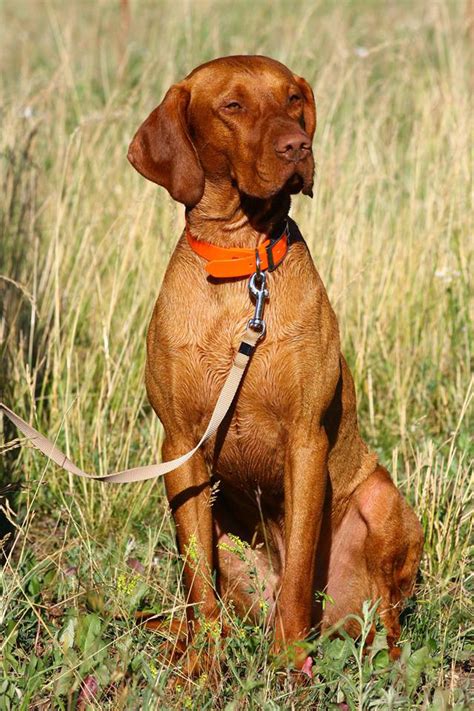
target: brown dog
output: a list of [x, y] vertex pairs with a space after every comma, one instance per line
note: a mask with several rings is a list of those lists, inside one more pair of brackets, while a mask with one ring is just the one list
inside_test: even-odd
[[[275, 649], [303, 639], [314, 625], [330, 626], [349, 613], [359, 613], [364, 599], [381, 600], [380, 609], [394, 657], [399, 633], [400, 602], [412, 589], [422, 547], [420, 523], [359, 435], [353, 379], [342, 355], [337, 321], [320, 278], [294, 223], [290, 220], [290, 243], [286, 258], [267, 278], [270, 296], [265, 312], [268, 331], [256, 348], [234, 406], [219, 432], [188, 463], [166, 477], [166, 491], [175, 520], [180, 551], [186, 559], [183, 576], [191, 605], [190, 628], [195, 630], [200, 621], [219, 618], [218, 597], [232, 601], [241, 615], [258, 615], [263, 597], [275, 622]], [[189, 233], [194, 242], [223, 247], [259, 247], [271, 235], [278, 236], [290, 206], [290, 194], [301, 191], [311, 196], [314, 167], [311, 145], [316, 125], [315, 101], [309, 84], [278, 62], [258, 55], [221, 58], [198, 67], [183, 81], [173, 86], [136, 133], [129, 150], [129, 160], [142, 175], [167, 189], [173, 198], [185, 205]], [[252, 311], [246, 278], [212, 278], [205, 272], [206, 260], [195, 252], [183, 234], [170, 261], [148, 332], [146, 382], [149, 399], [165, 428], [163, 459], [172, 459], [191, 449], [203, 433]], [[316, 591], [325, 589], [332, 600], [321, 615], [315, 602]], [[239, 550], [232, 533], [248, 543]], [[304, 654], [296, 652], [295, 665], [302, 667]], [[346, 626], [354, 635], [360, 631], [354, 621]], [[196, 659], [188, 657], [188, 670], [196, 669]], [[212, 483], [219, 482], [217, 494], [211, 498]], [[249, 569], [257, 569], [260, 590]], [[212, 571], [217, 573], [217, 592], [212, 580]]]

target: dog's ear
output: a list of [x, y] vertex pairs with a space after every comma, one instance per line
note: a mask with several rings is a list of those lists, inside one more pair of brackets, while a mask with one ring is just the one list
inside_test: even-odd
[[315, 133], [317, 121], [316, 108], [314, 96], [312, 89], [308, 82], [303, 78], [296, 75], [293, 75], [295, 81], [299, 87], [303, 95], [304, 101], [303, 115], [306, 133], [310, 136], [311, 140]]
[[128, 159], [137, 171], [146, 178], [166, 188], [172, 197], [188, 207], [193, 207], [200, 201], [204, 190], [204, 174], [195, 148], [189, 135], [186, 117], [186, 113], [189, 100], [189, 91], [183, 86], [178, 84], [171, 87], [158, 107], [154, 109], [135, 134], [128, 151]]

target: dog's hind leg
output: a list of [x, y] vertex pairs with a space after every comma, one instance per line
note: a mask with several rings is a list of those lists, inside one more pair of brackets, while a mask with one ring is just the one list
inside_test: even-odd
[[[392, 659], [400, 654], [396, 646], [400, 633], [399, 616], [404, 598], [411, 594], [420, 558], [423, 540], [422, 528], [417, 518], [393, 483], [387, 471], [379, 465], [372, 474], [353, 492], [343, 517], [332, 532], [331, 548], [329, 558], [327, 590], [328, 600], [323, 614], [322, 629], [338, 623], [347, 615], [361, 615], [363, 600], [380, 601], [378, 612], [387, 632], [387, 641]], [[354, 618], [349, 618], [343, 625], [352, 636], [360, 635], [360, 626]], [[370, 635], [366, 642], [371, 643]]]

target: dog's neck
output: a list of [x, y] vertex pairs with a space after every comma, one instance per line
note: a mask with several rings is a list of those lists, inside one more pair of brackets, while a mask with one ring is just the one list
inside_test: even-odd
[[222, 247], [256, 247], [263, 243], [272, 232], [276, 225], [287, 216], [290, 206], [290, 197], [288, 193], [282, 192], [268, 199], [262, 199], [252, 198], [241, 194], [238, 189], [227, 181], [219, 183], [206, 181], [205, 191], [198, 205], [185, 213], [190, 232], [196, 239]]

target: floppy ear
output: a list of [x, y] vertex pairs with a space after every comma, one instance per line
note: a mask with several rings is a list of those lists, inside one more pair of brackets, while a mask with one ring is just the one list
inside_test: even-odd
[[304, 78], [294, 75], [293, 76], [303, 95], [304, 100], [303, 117], [304, 117], [305, 129], [312, 140], [316, 129], [317, 120], [315, 100], [312, 88]]
[[201, 199], [204, 189], [204, 174], [195, 148], [189, 136], [186, 118], [186, 112], [189, 101], [189, 91], [181, 85], [176, 85], [170, 88], [161, 104], [154, 109], [135, 134], [128, 151], [128, 159], [135, 169], [146, 178], [166, 188], [173, 198], [189, 207], [195, 206]]

